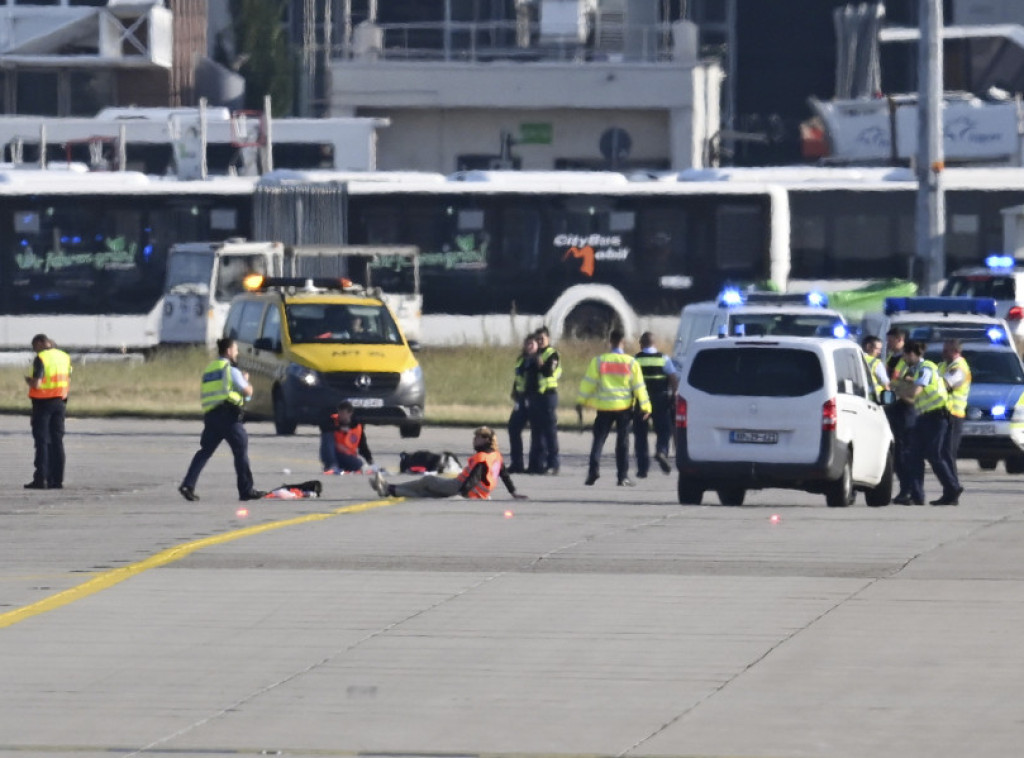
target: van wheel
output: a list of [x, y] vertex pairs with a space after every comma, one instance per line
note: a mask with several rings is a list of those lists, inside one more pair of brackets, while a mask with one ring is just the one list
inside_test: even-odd
[[611, 308], [605, 305], [591, 302], [585, 302], [575, 307], [565, 319], [563, 334], [564, 338], [585, 340], [590, 339], [596, 339], [605, 340], [612, 329], [623, 329], [623, 323], [618, 314]]
[[278, 389], [273, 396], [273, 415], [275, 430], [278, 435], [291, 435], [295, 433], [297, 427], [297, 423], [290, 413], [282, 392]]
[[745, 498], [746, 490], [738, 487], [730, 487], [717, 490], [718, 497], [722, 505], [729, 506], [742, 506]]
[[1005, 467], [1008, 474], [1020, 474], [1024, 473], [1024, 457], [1018, 456], [1013, 457], [1008, 457], [1005, 461]]
[[419, 438], [421, 430], [421, 425], [417, 423], [404, 423], [399, 425], [400, 437], [403, 438]]
[[979, 467], [983, 470], [990, 471], [995, 470], [998, 464], [998, 459], [979, 459], [978, 462]]
[[826, 503], [828, 507], [847, 507], [852, 502], [854, 493], [852, 485], [852, 479], [851, 466], [848, 459], [844, 466], [840, 477], [836, 480], [827, 484], [825, 493], [826, 497]]
[[890, 448], [887, 457], [884, 471], [882, 477], [877, 486], [865, 492], [865, 499], [868, 506], [875, 507], [886, 506], [891, 503], [892, 495], [894, 462], [892, 449]]
[[704, 489], [697, 483], [680, 476], [678, 480], [678, 500], [681, 505], [700, 505], [703, 497]]

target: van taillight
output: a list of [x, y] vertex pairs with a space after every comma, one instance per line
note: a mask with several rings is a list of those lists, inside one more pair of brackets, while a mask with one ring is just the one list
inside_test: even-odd
[[822, 410], [822, 431], [836, 431], [838, 413], [837, 408], [837, 402], [834, 397], [824, 403]]
[[1009, 309], [1007, 316], [1007, 320], [1014, 321], [1020, 320], [1024, 319], [1024, 307], [1020, 306], [1014, 306]]
[[676, 414], [675, 419], [677, 428], [687, 428], [687, 402], [683, 397], [676, 395]]

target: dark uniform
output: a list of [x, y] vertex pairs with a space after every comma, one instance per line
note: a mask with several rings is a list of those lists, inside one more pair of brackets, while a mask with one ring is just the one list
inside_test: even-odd
[[519, 355], [515, 363], [512, 396], [514, 405], [508, 421], [510, 472], [521, 473], [525, 471], [522, 435], [529, 420], [529, 394], [536, 395], [539, 384], [538, 366], [533, 354], [528, 356], [524, 353]]
[[[65, 453], [63, 443], [65, 429], [66, 407], [71, 369], [70, 356], [51, 345], [39, 351], [33, 362], [29, 392], [32, 404], [31, 427], [35, 446], [34, 473], [32, 481], [25, 485], [25, 489], [62, 489], [65, 467]], [[37, 346], [34, 339], [33, 347]]]
[[655, 433], [655, 456], [664, 472], [669, 473], [671, 469], [668, 459], [669, 447], [672, 434], [672, 415], [673, 411], [670, 393], [671, 385], [669, 376], [666, 371], [666, 356], [658, 351], [649, 352], [641, 351], [634, 356], [640, 366], [648, 393], [652, 409], [650, 416], [647, 420], [638, 406], [634, 408], [633, 426], [635, 451], [637, 463], [637, 477], [645, 478], [649, 470], [650, 461], [648, 435], [651, 425]]
[[541, 350], [538, 371], [538, 383], [536, 395], [528, 396], [528, 409], [531, 428], [531, 445], [529, 459], [529, 471], [533, 473], [543, 473], [558, 474], [560, 467], [560, 459], [557, 432], [558, 382], [562, 372], [559, 354], [551, 345]]

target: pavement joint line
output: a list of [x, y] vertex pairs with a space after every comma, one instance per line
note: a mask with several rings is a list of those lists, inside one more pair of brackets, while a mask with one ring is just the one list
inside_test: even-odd
[[25, 606], [0, 614], [0, 629], [8, 627], [38, 615], [60, 608], [114, 586], [148, 570], [161, 567], [182, 559], [197, 551], [247, 537], [279, 529], [394, 505], [404, 502], [404, 498], [377, 500], [342, 507], [328, 511], [260, 524], [215, 535], [173, 546], [142, 560], [100, 573], [82, 583]]

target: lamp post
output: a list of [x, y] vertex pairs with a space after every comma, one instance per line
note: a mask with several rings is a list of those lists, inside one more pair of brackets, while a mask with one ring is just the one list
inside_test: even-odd
[[944, 162], [942, 111], [943, 91], [942, 0], [919, 0], [919, 20], [920, 36], [918, 50], [918, 149], [915, 169], [918, 182], [915, 229], [916, 233], [916, 261], [915, 278], [924, 293], [936, 294], [940, 283], [945, 276], [945, 200], [942, 185]]

